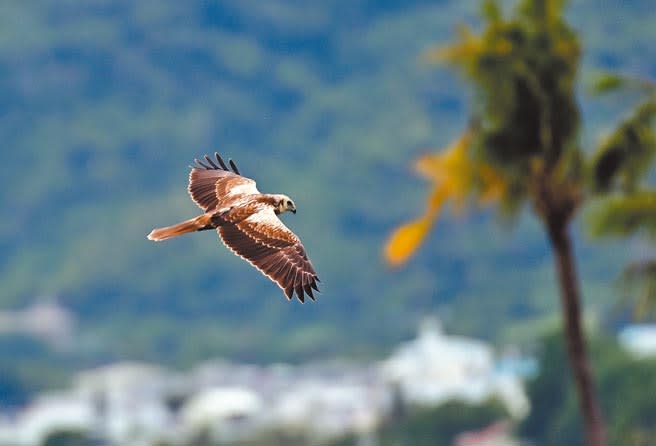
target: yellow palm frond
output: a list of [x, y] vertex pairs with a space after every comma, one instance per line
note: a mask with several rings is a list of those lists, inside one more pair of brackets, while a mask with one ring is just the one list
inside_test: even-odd
[[473, 159], [470, 155], [472, 136], [470, 131], [466, 131], [441, 152], [424, 155], [415, 162], [415, 170], [433, 184], [433, 189], [427, 200], [424, 215], [399, 227], [392, 233], [385, 246], [385, 258], [388, 264], [395, 266], [405, 263], [419, 247], [436, 220], [444, 205], [449, 201], [455, 213], [463, 213], [471, 196], [477, 196], [477, 204], [488, 205], [501, 199], [506, 189], [506, 184], [500, 174], [491, 167]]
[[458, 41], [452, 44], [430, 49], [424, 53], [422, 59], [429, 63], [439, 63], [449, 61], [463, 61], [472, 59], [476, 54], [480, 52], [483, 46], [483, 41], [480, 36], [476, 35], [467, 25], [462, 25], [457, 28]]
[[425, 155], [419, 158], [415, 164], [415, 168], [417, 172], [435, 184], [439, 185], [449, 191], [450, 198], [464, 198], [469, 192], [471, 180], [471, 163], [468, 155], [471, 138], [470, 132], [465, 132], [445, 149], [437, 153]]
[[438, 216], [443, 204], [447, 197], [443, 189], [435, 188], [429, 197], [428, 204], [425, 214], [419, 218], [404, 224], [397, 228], [389, 238], [386, 244], [384, 253], [387, 263], [393, 266], [398, 266], [406, 262], [422, 243]]

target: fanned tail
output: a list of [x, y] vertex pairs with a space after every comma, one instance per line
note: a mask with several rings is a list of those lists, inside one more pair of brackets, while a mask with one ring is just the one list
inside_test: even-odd
[[213, 228], [212, 227], [209, 216], [205, 215], [199, 216], [174, 225], [162, 228], [158, 228], [154, 229], [148, 234], [147, 239], [155, 241], [161, 241], [188, 233], [193, 232], [200, 231]]

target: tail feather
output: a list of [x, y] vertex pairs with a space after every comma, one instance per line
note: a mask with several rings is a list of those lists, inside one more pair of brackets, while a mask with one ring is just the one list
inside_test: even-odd
[[160, 241], [185, 234], [211, 228], [209, 217], [206, 215], [201, 215], [201, 216], [193, 218], [177, 224], [167, 227], [154, 229], [148, 234], [147, 239], [155, 241]]

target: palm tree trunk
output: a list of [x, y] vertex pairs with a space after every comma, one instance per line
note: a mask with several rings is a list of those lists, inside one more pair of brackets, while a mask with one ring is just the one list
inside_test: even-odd
[[571, 240], [567, 227], [567, 223], [548, 224], [549, 237], [555, 253], [554, 259], [559, 283], [561, 304], [569, 363], [573, 373], [585, 429], [585, 446], [603, 446], [607, 445], [605, 427], [598, 398], [594, 386], [592, 373], [585, 342], [582, 323], [579, 285]]

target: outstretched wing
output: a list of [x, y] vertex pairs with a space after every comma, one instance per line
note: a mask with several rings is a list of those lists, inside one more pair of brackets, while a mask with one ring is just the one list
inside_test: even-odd
[[271, 208], [264, 208], [236, 224], [221, 226], [217, 230], [224, 244], [233, 252], [246, 260], [281, 287], [289, 300], [295, 291], [299, 301], [304, 302], [305, 298], [304, 293], [314, 300], [312, 289], [319, 291], [317, 285], [318, 277], [298, 237], [281, 222]]
[[188, 192], [195, 203], [206, 212], [228, 206], [230, 202], [244, 194], [254, 194], [259, 193], [254, 180], [241, 176], [233, 160], [229, 160], [229, 169], [218, 153], [215, 153], [216, 160], [206, 155], [204, 161], [196, 159], [189, 176]]

